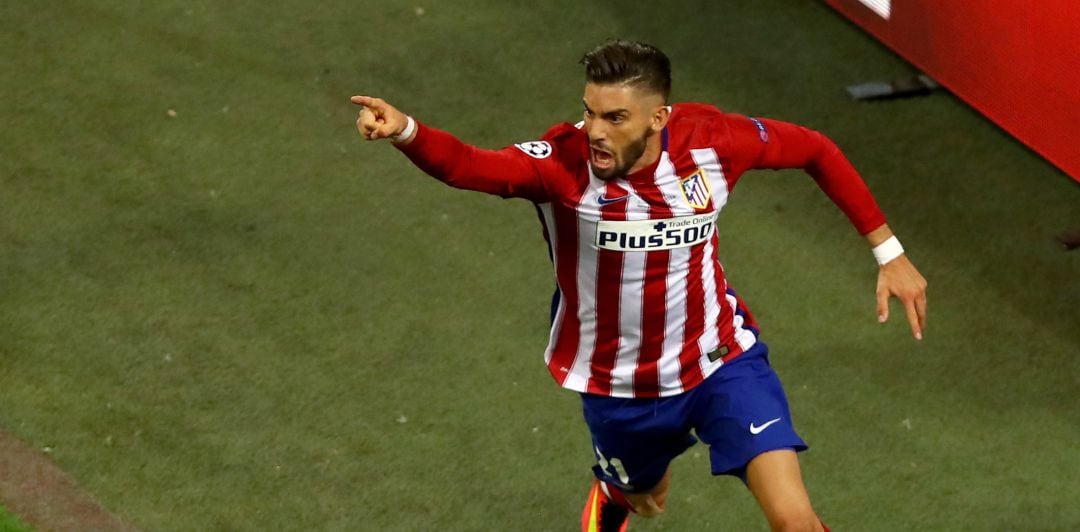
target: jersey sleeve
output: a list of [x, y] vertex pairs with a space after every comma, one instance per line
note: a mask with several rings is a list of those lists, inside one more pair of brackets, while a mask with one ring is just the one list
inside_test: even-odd
[[[549, 201], [549, 195], [544, 182], [540, 156], [550, 156], [551, 144], [541, 141], [511, 146], [497, 150], [486, 150], [465, 143], [448, 133], [417, 122], [417, 132], [412, 142], [398, 148], [421, 170], [452, 187], [488, 193], [506, 198], [514, 197], [523, 198], [539, 203]], [[534, 145], [537, 151], [530, 154], [527, 150]], [[545, 146], [548, 152], [541, 153]]]
[[861, 234], [868, 233], [885, 223], [885, 218], [862, 178], [832, 140], [819, 132], [790, 123], [776, 120], [751, 118], [743, 116], [730, 116], [728, 121], [736, 176], [749, 169], [804, 169], [833, 202], [841, 209]]

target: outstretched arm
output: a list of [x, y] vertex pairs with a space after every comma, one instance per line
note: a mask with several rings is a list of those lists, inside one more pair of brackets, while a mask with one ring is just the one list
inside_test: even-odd
[[510, 147], [499, 150], [485, 150], [464, 143], [448, 133], [421, 124], [381, 99], [365, 96], [352, 96], [351, 102], [362, 107], [356, 122], [358, 132], [366, 140], [388, 139], [422, 170], [452, 187], [483, 192], [504, 197], [522, 197], [537, 202], [547, 201], [547, 192], [538, 169], [520, 149]]

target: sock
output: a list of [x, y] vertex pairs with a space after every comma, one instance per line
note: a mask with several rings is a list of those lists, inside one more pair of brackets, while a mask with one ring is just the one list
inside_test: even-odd
[[629, 509], [621, 505], [612, 498], [608, 493], [615, 493], [624, 503], [628, 504], [622, 494], [616, 489], [607, 489], [599, 480], [593, 482], [582, 516], [582, 532], [627, 532]]
[[620, 489], [600, 480], [599, 482], [602, 492], [611, 502], [627, 510], [633, 511], [633, 507]]
[[609, 501], [601, 507], [600, 511], [598, 532], [627, 532], [629, 510]]

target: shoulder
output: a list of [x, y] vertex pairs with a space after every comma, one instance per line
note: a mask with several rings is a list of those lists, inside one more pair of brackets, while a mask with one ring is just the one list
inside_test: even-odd
[[546, 140], [555, 140], [564, 142], [572, 139], [584, 137], [584, 132], [580, 127], [580, 123], [576, 125], [567, 122], [563, 122], [550, 127], [543, 137]]
[[742, 126], [742, 122], [751, 123], [749, 118], [739, 114], [727, 113], [712, 105], [700, 103], [680, 103], [672, 106], [672, 112], [668, 124], [690, 130], [698, 130], [702, 132], [726, 132], [732, 128]]
[[679, 138], [694, 144], [716, 144], [725, 137], [729, 128], [727, 115], [714, 106], [700, 103], [682, 103], [673, 105], [668, 127]]
[[580, 157], [586, 153], [588, 144], [587, 137], [585, 133], [579, 125], [574, 125], [563, 122], [552, 127], [544, 134], [543, 139], [551, 143], [553, 147], [559, 154], [561, 158], [569, 158]]
[[721, 145], [729, 143], [733, 138], [751, 134], [755, 137], [767, 135], [760, 120], [740, 114], [725, 112], [713, 105], [698, 103], [682, 103], [674, 105], [669, 122], [669, 127], [692, 144], [700, 144]]
[[587, 152], [587, 142], [584, 132], [579, 128], [568, 123], [561, 123], [553, 126], [538, 139], [514, 144], [516, 148], [535, 160], [555, 162], [564, 165], [570, 165], [577, 161], [583, 161]]

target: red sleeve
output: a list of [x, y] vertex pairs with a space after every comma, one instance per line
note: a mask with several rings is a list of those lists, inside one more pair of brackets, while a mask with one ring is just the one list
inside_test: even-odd
[[729, 122], [735, 165], [736, 176], [748, 169], [780, 169], [801, 168], [814, 178], [817, 184], [844, 213], [861, 234], [868, 233], [885, 223], [885, 218], [862, 178], [832, 140], [820, 133], [794, 124], [775, 120], [750, 118], [742, 116], [731, 116]]
[[417, 132], [412, 142], [398, 148], [420, 169], [450, 186], [457, 188], [483, 192], [504, 197], [521, 197], [540, 203], [548, 201], [548, 196], [536, 158], [528, 155], [522, 149], [512, 146], [497, 150], [485, 150], [464, 143], [449, 133], [417, 123]]

